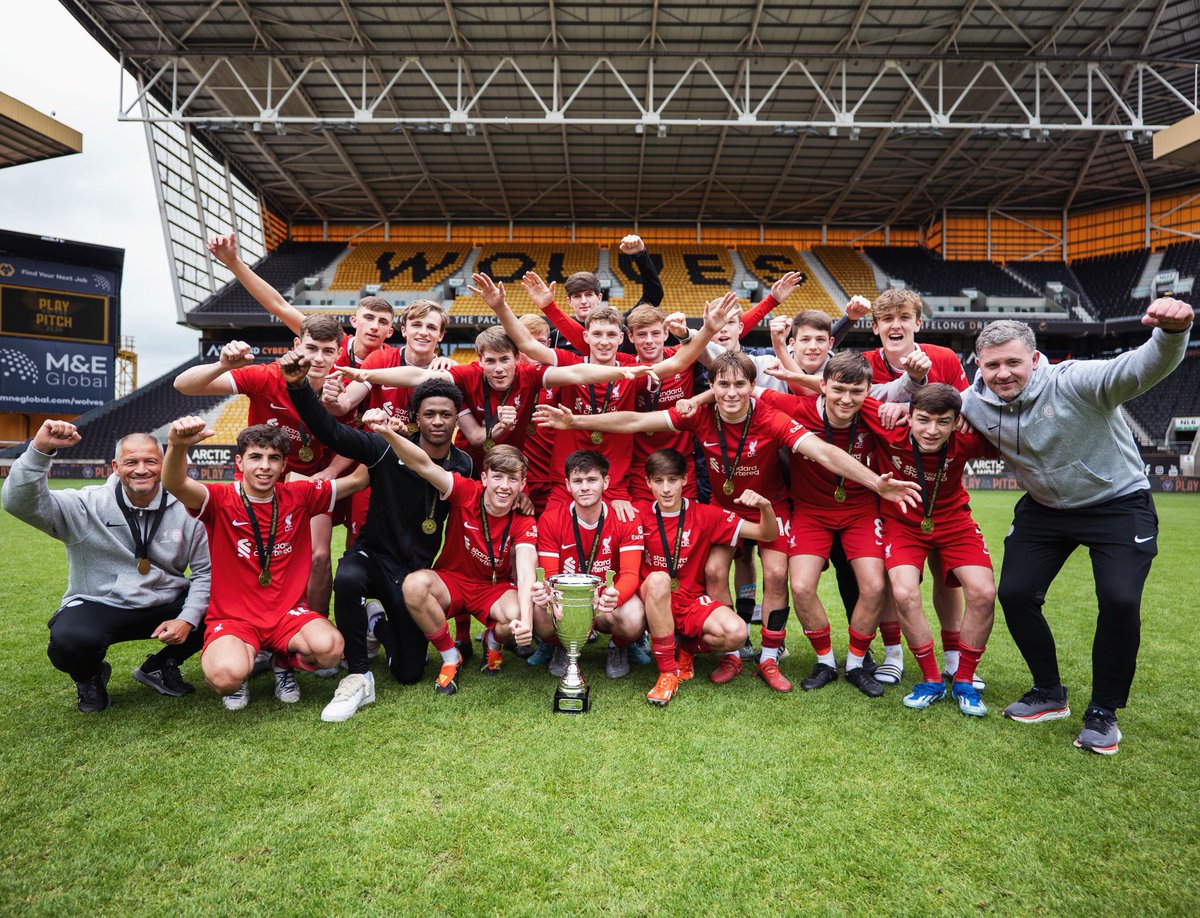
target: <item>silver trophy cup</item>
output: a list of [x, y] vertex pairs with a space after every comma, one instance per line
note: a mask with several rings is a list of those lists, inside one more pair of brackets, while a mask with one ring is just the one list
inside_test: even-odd
[[613, 575], [610, 571], [605, 580], [593, 575], [581, 574], [561, 574], [550, 577], [547, 581], [552, 591], [551, 611], [554, 616], [557, 635], [567, 655], [568, 666], [554, 694], [553, 709], [556, 713], [581, 714], [590, 710], [590, 688], [581, 675], [579, 664], [580, 655], [592, 630], [594, 615], [594, 597], [597, 590], [606, 583], [612, 584]]

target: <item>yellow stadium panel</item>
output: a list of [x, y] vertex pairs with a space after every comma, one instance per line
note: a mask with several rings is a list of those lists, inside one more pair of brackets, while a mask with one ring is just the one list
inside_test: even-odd
[[856, 250], [842, 246], [815, 246], [813, 252], [827, 268], [835, 281], [850, 298], [856, 295], [865, 297], [869, 300], [874, 300], [878, 292], [873, 271]]
[[794, 290], [783, 309], [789, 316], [808, 309], [823, 311], [833, 316], [840, 316], [840, 310], [820, 283], [811, 276], [811, 272], [796, 249], [789, 246], [772, 245], [768, 246], [741, 246], [738, 250], [744, 264], [768, 288], [784, 274], [790, 271], [798, 271], [806, 274], [806, 280]]
[[382, 290], [428, 290], [443, 283], [462, 266], [470, 250], [470, 246], [439, 243], [411, 243], [375, 242], [358, 245], [339, 265], [330, 289], [358, 291], [367, 285], [379, 284]]
[[473, 362], [479, 358], [475, 347], [458, 347], [449, 354], [450, 358], [459, 364], [465, 365]]
[[215, 432], [213, 442], [223, 444], [234, 444], [238, 435], [247, 425], [248, 419], [249, 399], [243, 395], [238, 395], [231, 399], [223, 408], [213, 424]]
[[[555, 282], [558, 286], [555, 292], [556, 300], [565, 310], [567, 297], [561, 287], [566, 278], [576, 272], [595, 272], [598, 266], [598, 251], [595, 246], [584, 244], [550, 244], [505, 242], [483, 245], [474, 267], [475, 272], [486, 274], [498, 283], [504, 283], [507, 303], [518, 315], [538, 312], [520, 282], [526, 272], [533, 271], [548, 283]], [[451, 315], [486, 315], [490, 310], [477, 298], [470, 294], [457, 297], [450, 311]]]
[[[679, 311], [689, 316], [703, 315], [704, 304], [709, 300], [722, 295], [731, 289], [734, 273], [734, 266], [727, 247], [712, 245], [660, 245], [648, 244], [648, 250], [652, 258], [661, 259], [660, 277], [665, 293], [661, 309], [668, 313]], [[624, 289], [624, 295], [611, 301], [613, 306], [624, 312], [636, 305], [642, 293], [642, 280], [633, 273], [631, 260], [621, 258], [619, 250], [614, 246], [610, 253], [610, 268], [620, 280]]]

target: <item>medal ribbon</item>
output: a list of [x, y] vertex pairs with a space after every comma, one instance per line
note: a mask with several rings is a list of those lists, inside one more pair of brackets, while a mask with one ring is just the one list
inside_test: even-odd
[[[436, 526], [434, 515], [439, 494], [438, 490], [430, 483], [423, 481], [428, 497], [428, 510], [423, 524], [432, 522]], [[453, 453], [449, 452], [443, 460], [435, 460], [444, 469], [448, 472]], [[419, 444], [419, 436], [415, 435], [408, 437], [413, 442]]]
[[732, 483], [739, 465], [753, 417], [753, 402], [749, 406], [732, 463], [730, 463], [724, 431], [719, 409], [714, 408], [714, 417], [716, 424], [722, 460], [722, 469], [727, 483]]
[[276, 541], [276, 533], [279, 505], [277, 493], [273, 490], [272, 495], [272, 512], [268, 539], [264, 548], [264, 541], [254, 508], [242, 488], [238, 485], [238, 492], [247, 513], [259, 555], [260, 577], [260, 583], [263, 575], [266, 575], [267, 583], [262, 585], [269, 585], [270, 566]]
[[611, 380], [606, 386], [603, 403], [598, 406], [595, 394], [596, 384], [586, 386], [593, 415], [599, 414], [607, 412], [615, 382]]
[[655, 502], [655, 512], [659, 531], [669, 575], [674, 583], [678, 583], [678, 565], [682, 544], [682, 538], [685, 527], [687, 502], [685, 498], [681, 505], [678, 518], [678, 523], [674, 549], [674, 554], [671, 553], [667, 539], [663, 517], [660, 507]]
[[503, 559], [507, 544], [514, 514], [511, 508], [508, 514], [506, 523], [501, 538], [499, 549], [494, 552], [488, 516], [484, 501], [484, 493], [480, 494], [480, 508], [482, 535], [492, 569], [493, 584], [497, 582], [499, 560]]
[[493, 431], [498, 421], [498, 408], [505, 406], [512, 391], [512, 385], [506, 390], [495, 412], [491, 410], [490, 391], [491, 387], [486, 378], [481, 379], [482, 387], [482, 397], [484, 404], [484, 423], [486, 440], [493, 440]]
[[946, 464], [949, 445], [948, 441], [940, 450], [937, 474], [933, 485], [932, 492], [928, 492], [920, 451], [914, 439], [910, 435], [910, 442], [912, 446], [914, 463], [918, 473], [918, 481], [920, 485], [923, 510], [925, 520], [931, 520], [935, 503], [942, 479], [942, 474]]
[[601, 538], [606, 518], [606, 514], [602, 506], [601, 514], [597, 524], [593, 543], [585, 562], [581, 530], [577, 514], [573, 505], [571, 511], [578, 560], [584, 574], [591, 574], [593, 564], [594, 564]]
[[[821, 412], [822, 420], [824, 427], [825, 439], [829, 444], [834, 445], [834, 439], [833, 428], [828, 419], [827, 412], [827, 400], [826, 403], [826, 410]], [[849, 441], [846, 451], [849, 455], [854, 446], [859, 416], [857, 411], [849, 426]], [[839, 475], [836, 480], [835, 491], [839, 488], [844, 488], [845, 480], [844, 476]]]
[[164, 517], [166, 508], [166, 495], [165, 488], [161, 493], [158, 507], [145, 519], [144, 526], [139, 524], [137, 516], [126, 502], [122, 484], [119, 480], [116, 484], [116, 496], [118, 504], [130, 530], [134, 545], [133, 554], [140, 560], [149, 560], [149, 547], [155, 537]]

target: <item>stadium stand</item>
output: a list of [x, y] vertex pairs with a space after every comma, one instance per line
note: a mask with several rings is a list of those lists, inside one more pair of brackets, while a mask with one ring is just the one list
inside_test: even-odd
[[1072, 269], [1091, 301], [1098, 317], [1103, 320], [1134, 315], [1141, 310], [1142, 305], [1133, 299], [1132, 292], [1139, 280], [1149, 253], [1146, 248], [1132, 251], [1079, 259], [1072, 262]]
[[857, 295], [873, 300], [878, 293], [873, 271], [854, 248], [843, 246], [814, 246], [813, 252], [827, 268], [836, 282], [849, 297]]
[[470, 364], [479, 358], [475, 347], [462, 347], [460, 346], [449, 353], [450, 358], [459, 364], [463, 365]]
[[[681, 312], [690, 317], [702, 316], [706, 302], [732, 289], [735, 271], [728, 249], [720, 246], [704, 245], [677, 245], [673, 246], [656, 246], [648, 250], [659, 266], [660, 277], [665, 293], [662, 309], [665, 313]], [[624, 296], [610, 300], [612, 305], [625, 313], [636, 305], [641, 293], [641, 279], [634, 272], [632, 259], [618, 252], [618, 258], [611, 264], [624, 289]]]
[[1200, 276], [1200, 240], [1189, 240], [1168, 245], [1164, 252], [1164, 257], [1159, 271], [1177, 270], [1181, 278]]
[[[225, 395], [197, 397], [182, 395], [174, 389], [173, 382], [178, 373], [204, 362], [198, 356], [184, 363], [123, 398], [108, 403], [82, 415], [74, 421], [83, 439], [72, 452], [71, 459], [106, 461], [112, 458], [114, 445], [120, 438], [132, 432], [151, 431], [183, 415], [200, 415], [214, 408], [229, 396]], [[23, 453], [27, 442], [0, 451], [0, 458], [14, 458]]]
[[765, 296], [776, 279], [788, 271], [798, 271], [805, 274], [806, 280], [795, 289], [787, 301], [785, 311], [792, 315], [810, 309], [826, 312], [835, 318], [841, 312], [821, 283], [811, 276], [811, 271], [794, 248], [785, 246], [739, 246], [738, 251], [747, 270], [754, 274], [764, 285], [759, 296]]
[[974, 288], [986, 295], [997, 296], [1026, 297], [1030, 291], [990, 261], [947, 261], [920, 247], [892, 247], [868, 247], [864, 250], [890, 278], [904, 281], [907, 286], [926, 296], [962, 296], [963, 289]]
[[1080, 296], [1085, 306], [1091, 306], [1091, 302], [1082, 284], [1069, 265], [1061, 261], [1014, 261], [1007, 264], [1007, 269], [1023, 278], [1040, 291], [1044, 291], [1048, 283], [1057, 282]]
[[[253, 266], [253, 271], [283, 293], [307, 276], [317, 275], [346, 248], [342, 243], [291, 243], [286, 243]], [[235, 281], [227, 285], [192, 311], [191, 316], [201, 316], [207, 314], [227, 314], [252, 315], [261, 312], [262, 308], [240, 284]]]
[[[552, 245], [531, 243], [508, 242], [482, 246], [475, 264], [475, 271], [487, 274], [495, 281], [504, 283], [507, 302], [517, 315], [537, 312], [521, 284], [521, 279], [527, 271], [535, 271], [546, 283], [554, 282], [561, 286], [568, 276], [580, 271], [596, 272], [598, 265], [598, 249], [595, 245], [577, 244]], [[457, 297], [450, 310], [451, 315], [486, 315], [489, 309], [470, 293]], [[556, 299], [562, 308], [567, 309], [565, 292], [556, 290]]]
[[1168, 424], [1173, 417], [1185, 417], [1200, 416], [1200, 357], [1187, 357], [1174, 372], [1150, 391], [1126, 403], [1125, 407], [1145, 430], [1160, 443], [1164, 440]]
[[215, 433], [211, 442], [218, 444], [235, 444], [238, 435], [247, 425], [248, 420], [249, 400], [245, 395], [237, 395], [232, 398], [222, 407], [213, 425]]
[[457, 269], [461, 267], [472, 248], [471, 244], [417, 243], [401, 244], [385, 243], [364, 243], [356, 246], [339, 265], [330, 286], [331, 290], [358, 291], [368, 285], [379, 285], [382, 290], [429, 290], [446, 282]]

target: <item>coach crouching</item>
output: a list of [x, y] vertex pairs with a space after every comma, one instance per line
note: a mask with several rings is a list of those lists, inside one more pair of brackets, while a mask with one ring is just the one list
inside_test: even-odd
[[[0, 498], [5, 511], [66, 544], [69, 569], [68, 583], [61, 607], [49, 621], [50, 637], [47, 653], [52, 664], [76, 681], [79, 712], [96, 713], [112, 704], [107, 689], [112, 667], [104, 658], [111, 643], [154, 638], [166, 645], [133, 671], [133, 678], [164, 695], [182, 696], [195, 690], [181, 678], [179, 665], [200, 649], [203, 633], [199, 627], [210, 597], [210, 558], [205, 528], [159, 485], [163, 456], [160, 446], [149, 434], [131, 434], [118, 441], [112, 475], [106, 483], [77, 490], [49, 490], [47, 478], [56, 451], [76, 445], [82, 438], [72, 423], [47, 419], [24, 454], [14, 462]], [[191, 567], [191, 582], [183, 574]]]

